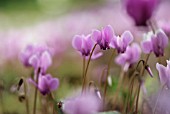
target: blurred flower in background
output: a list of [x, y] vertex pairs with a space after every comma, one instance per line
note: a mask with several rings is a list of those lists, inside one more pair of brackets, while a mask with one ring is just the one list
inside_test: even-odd
[[126, 8], [126, 10], [130, 17], [131, 16], [135, 22], [136, 25], [139, 26], [147, 26], [147, 22], [152, 16], [158, 4], [159, 0], [122, 0], [126, 3], [124, 3]]

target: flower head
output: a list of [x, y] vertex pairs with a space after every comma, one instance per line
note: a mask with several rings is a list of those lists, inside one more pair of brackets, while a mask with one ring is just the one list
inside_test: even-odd
[[52, 63], [51, 53], [50, 52], [48, 48], [47, 47], [39, 46], [28, 45], [25, 50], [21, 53], [21, 57], [20, 55], [21, 60], [25, 66], [29, 66], [34, 67], [35, 71], [36, 70], [39, 68], [41, 68], [41, 73], [45, 73], [47, 69]]
[[114, 33], [113, 29], [111, 25], [109, 25], [107, 26], [100, 31], [98, 30], [93, 30], [92, 35], [92, 37], [96, 43], [100, 46], [101, 49], [105, 50], [110, 48], [109, 43], [110, 45], [111, 40], [113, 37]]
[[72, 41], [72, 45], [77, 51], [81, 52], [82, 56], [89, 56], [91, 51], [92, 51], [92, 49], [94, 45], [94, 43], [92, 39], [91, 40], [91, 35], [86, 35], [88, 36], [80, 35], [82, 36], [78, 35], [75, 35]]
[[99, 111], [101, 101], [100, 100], [97, 96], [91, 93], [85, 93], [87, 94], [80, 95], [74, 98], [66, 100], [64, 103], [64, 109], [63, 109], [66, 114], [91, 114]]
[[152, 32], [150, 32], [144, 36], [145, 40], [141, 42], [142, 51], [143, 49], [144, 53], [148, 53], [155, 52], [153, 53], [157, 56], [155, 57], [163, 56], [164, 54], [164, 49], [168, 44], [168, 38], [165, 33], [161, 30], [157, 30], [155, 34]]
[[167, 66], [166, 67], [158, 63], [157, 62], [156, 67], [159, 73], [160, 80], [163, 86], [165, 83], [169, 89], [170, 87], [170, 60], [168, 61], [167, 59]]
[[137, 26], [146, 26], [147, 24], [147, 20], [149, 20], [153, 14], [154, 11], [158, 3], [158, 0], [124, 0], [127, 13], [133, 18]]
[[126, 51], [122, 54], [118, 55], [118, 57], [116, 57], [116, 63], [122, 66], [126, 72], [128, 70], [129, 66], [133, 64], [139, 60], [141, 52], [141, 50], [138, 44], [134, 43], [132, 45], [127, 47]]
[[38, 86], [32, 79], [29, 79], [30, 82], [36, 86], [43, 95], [45, 95], [51, 92], [52, 91], [56, 90], [58, 88], [59, 84], [59, 80], [57, 78], [53, 78], [50, 74], [42, 75], [40, 73], [39, 78]]
[[126, 31], [120, 36], [116, 36], [118, 37], [114, 36], [112, 40], [111, 39], [110, 47], [115, 48], [117, 49], [118, 53], [124, 53], [125, 52], [127, 47], [133, 40], [133, 36], [130, 31]]

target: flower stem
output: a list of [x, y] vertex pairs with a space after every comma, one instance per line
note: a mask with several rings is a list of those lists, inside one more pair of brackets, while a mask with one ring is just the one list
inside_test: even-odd
[[27, 84], [25, 78], [23, 78], [24, 88], [25, 95], [26, 105], [26, 110], [27, 114], [29, 114], [29, 102], [27, 92]]
[[53, 110], [52, 114], [56, 114], [55, 107], [54, 96], [52, 92], [49, 93], [51, 94], [49, 94], [53, 104], [53, 109], [52, 112]]
[[[143, 66], [141, 72], [140, 70], [140, 75], [138, 76], [143, 76], [144, 75], [145, 67], [146, 66], [149, 59], [151, 53], [149, 53], [148, 55], [147, 53], [146, 59]], [[136, 102], [136, 106], [135, 113], [137, 114], [138, 110], [138, 104], [140, 92], [141, 82], [138, 87], [138, 90]]]
[[[121, 87], [123, 80], [124, 74], [125, 76], [125, 71], [122, 69], [119, 80], [118, 85], [116, 89], [115, 96], [114, 95], [114, 100], [113, 100], [115, 104], [117, 101], [117, 97]], [[113, 105], [113, 110], [115, 107], [115, 105]]]
[[129, 102], [131, 101], [131, 97], [133, 92], [133, 88], [135, 77], [135, 76], [134, 74], [130, 81], [129, 89], [130, 93], [128, 95], [126, 99], [126, 103], [125, 101], [126, 105], [124, 111], [125, 112], [127, 113], [129, 106]]
[[84, 81], [84, 77], [85, 67], [86, 64], [85, 63], [85, 56], [83, 56], [83, 61], [82, 74], [82, 78]]
[[82, 94], [84, 90], [86, 85], [86, 77], [89, 66], [92, 55], [97, 45], [98, 44], [95, 44], [90, 54], [87, 64], [84, 74], [84, 76], [82, 88]]
[[113, 62], [111, 62], [115, 53], [115, 48], [112, 53], [108, 62], [107, 69], [106, 76], [105, 80], [106, 79], [105, 81], [104, 90], [103, 103], [103, 108], [105, 105], [106, 96], [107, 90], [107, 79], [109, 75], [111, 64]]
[[124, 111], [125, 112], [127, 113], [129, 107], [129, 103], [133, 92], [133, 87], [135, 79], [135, 78], [138, 74], [138, 72], [136, 72], [141, 62], [142, 64], [143, 62], [142, 66], [143, 64], [144, 66], [144, 61], [142, 60], [140, 60], [137, 65], [130, 79], [129, 84], [130, 84], [129, 87], [130, 94], [127, 96], [126, 101], [126, 105]]
[[[35, 90], [34, 99], [33, 110], [33, 114], [36, 114], [36, 108], [37, 96], [38, 90], [36, 86]], [[38, 86], [39, 79], [39, 75], [41, 68], [38, 68], [38, 70], [35, 74], [37, 75], [35, 75], [36, 79], [36, 83]]]

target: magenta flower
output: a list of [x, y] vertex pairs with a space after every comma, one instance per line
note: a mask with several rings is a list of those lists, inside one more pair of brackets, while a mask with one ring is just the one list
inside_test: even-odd
[[81, 52], [82, 56], [89, 56], [91, 52], [94, 45], [94, 43], [92, 39], [91, 40], [91, 35], [83, 36], [85, 35], [79, 36], [81, 35], [75, 35], [72, 41], [72, 45], [74, 48], [75, 49], [80, 52]]
[[117, 59], [115, 59], [117, 64], [121, 65], [125, 72], [126, 71], [127, 71], [129, 67], [139, 60], [141, 52], [141, 50], [138, 44], [134, 43], [132, 45], [127, 47], [126, 51], [124, 53], [120, 54], [115, 58]]
[[155, 9], [157, 5], [159, 0], [124, 0], [125, 5], [127, 13], [133, 18], [137, 26], [146, 26], [147, 24], [147, 22], [151, 17], [152, 16]]
[[41, 69], [41, 73], [45, 73], [47, 69], [52, 63], [51, 53], [50, 52], [48, 48], [46, 47], [40, 46], [36, 46], [31, 45], [27, 46], [25, 50], [21, 53], [21, 57], [20, 55], [21, 60], [25, 66], [29, 66], [34, 67], [35, 71], [36, 70], [39, 68]]
[[31, 83], [38, 88], [40, 92], [44, 95], [45, 95], [51, 92], [52, 91], [56, 90], [57, 89], [59, 85], [59, 81], [58, 78], [53, 78], [50, 74], [42, 75], [40, 73], [39, 78], [38, 85], [35, 83], [36, 82], [31, 79], [29, 79], [30, 84]]
[[113, 37], [114, 33], [113, 29], [111, 25], [109, 25], [107, 26], [100, 31], [98, 30], [93, 30], [92, 35], [92, 37], [96, 43], [100, 46], [100, 48], [104, 50], [109, 49], [110, 49], [109, 43], [110, 45], [111, 40]]
[[167, 60], [167, 66], [166, 67], [161, 64], [157, 63], [156, 66], [157, 69], [159, 73], [159, 77], [162, 84], [162, 85], [166, 84], [169, 89], [170, 87], [170, 60]]
[[66, 114], [91, 114], [95, 113], [99, 111], [101, 105], [101, 101], [96, 95], [89, 93], [85, 94], [84, 94], [71, 99], [66, 100], [64, 103], [64, 109], [63, 109]]
[[168, 44], [168, 38], [165, 33], [161, 30], [157, 30], [155, 34], [152, 33], [154, 32], [150, 32], [144, 36], [144, 41], [141, 42], [141, 45], [143, 52], [149, 54], [147, 53], [155, 52], [153, 53], [157, 56], [155, 57], [163, 56], [164, 54], [164, 49]]
[[125, 52], [127, 47], [133, 40], [134, 39], [133, 36], [130, 31], [126, 31], [120, 36], [116, 36], [118, 37], [114, 36], [112, 40], [111, 39], [110, 47], [117, 49], [117, 52], [120, 53], [124, 53]]

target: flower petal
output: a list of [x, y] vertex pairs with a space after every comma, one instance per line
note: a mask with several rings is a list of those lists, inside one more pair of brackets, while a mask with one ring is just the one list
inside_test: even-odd
[[57, 89], [59, 85], [59, 81], [58, 78], [52, 78], [50, 81], [49, 85], [50, 91], [56, 90]]
[[133, 40], [134, 39], [133, 36], [130, 31], [125, 31], [121, 36], [121, 37], [123, 41], [124, 46], [127, 47]]
[[126, 63], [128, 59], [128, 56], [124, 53], [119, 55], [118, 55], [115, 60], [115, 62], [123, 67], [124, 67], [124, 66]]
[[166, 83], [167, 83], [168, 79], [167, 74], [167, 68], [164, 66], [158, 63], [157, 62], [156, 67], [159, 73], [160, 80], [163, 85]]
[[134, 63], [138, 61], [140, 57], [141, 51], [140, 47], [137, 43], [133, 43], [131, 46], [132, 50], [131, 48], [132, 53], [131, 57], [132, 59], [131, 58], [131, 63]]
[[74, 36], [74, 37], [72, 41], [72, 45], [76, 50], [81, 51], [82, 41], [82, 37], [78, 35]]
[[118, 48], [117, 41], [117, 37], [116, 36], [112, 36], [114, 37], [112, 38], [110, 43], [109, 46], [113, 48]]
[[162, 31], [164, 30], [159, 29], [161, 30], [156, 31], [158, 32], [156, 33], [159, 40], [160, 47], [161, 45], [164, 49], [168, 44], [168, 39], [167, 35]]
[[38, 67], [39, 61], [37, 56], [36, 55], [32, 55], [29, 59], [29, 64], [32, 65], [36, 70]]
[[104, 38], [106, 39], [103, 39], [107, 42], [110, 42], [113, 37], [114, 33], [113, 29], [111, 25], [107, 25], [109, 26], [106, 26], [103, 30], [105, 37]]
[[97, 30], [93, 30], [92, 33], [92, 40], [93, 38], [96, 43], [100, 43], [102, 39], [101, 35], [101, 31]]
[[46, 72], [47, 68], [52, 64], [52, 61], [50, 53], [48, 51], [44, 51], [46, 52], [43, 52], [41, 57], [40, 60], [41, 64], [40, 65], [42, 66], [40, 66], [43, 70], [43, 72]]
[[144, 53], [148, 54], [148, 53], [152, 52], [152, 42], [147, 40], [142, 42], [141, 43], [141, 47]]
[[90, 34], [86, 36], [85, 39], [85, 44], [87, 45], [84, 47], [88, 50], [92, 50], [92, 49], [94, 45], [94, 41], [92, 39]]
[[41, 92], [43, 92], [47, 90], [48, 90], [48, 84], [47, 86], [48, 82], [47, 84], [48, 79], [47, 81], [46, 76], [43, 75], [39, 77], [39, 81], [38, 86]]

